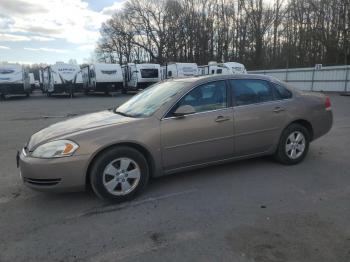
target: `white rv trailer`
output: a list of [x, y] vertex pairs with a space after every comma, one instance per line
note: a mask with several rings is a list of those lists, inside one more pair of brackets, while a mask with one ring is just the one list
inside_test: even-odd
[[40, 89], [43, 89], [43, 69], [39, 69], [39, 81]]
[[43, 76], [44, 85], [43, 92], [49, 96], [52, 94], [56, 94], [61, 93], [68, 94], [73, 97], [75, 91], [75, 87], [74, 83], [77, 74], [80, 70], [78, 66], [73, 64], [68, 64], [61, 62], [56, 62], [56, 64], [49, 66], [44, 69], [44, 78]]
[[43, 93], [47, 93], [48, 95], [47, 90], [51, 89], [50, 84], [51, 86], [52, 82], [50, 82], [50, 72], [49, 67], [45, 68], [44, 68], [40, 71], [42, 71], [42, 91]]
[[29, 73], [29, 76], [31, 89], [34, 89], [35, 85], [34, 73]]
[[198, 67], [202, 75], [219, 74], [246, 74], [247, 72], [245, 67], [243, 64], [235, 62], [229, 62], [221, 63], [213, 62], [209, 62], [208, 65]]
[[172, 78], [185, 77], [197, 76], [198, 74], [198, 67], [196, 63], [179, 63], [175, 62], [177, 63], [169, 63], [161, 68], [162, 75], [162, 79]]
[[83, 84], [83, 88], [86, 93], [91, 91], [96, 92], [103, 92], [107, 94], [112, 91], [123, 90], [123, 72], [121, 66], [118, 64], [109, 64], [97, 63], [86, 66], [81, 69], [82, 73]]
[[75, 91], [82, 92], [84, 90], [83, 87], [83, 83], [82, 72], [81, 70], [77, 72], [74, 82]]
[[161, 77], [160, 66], [159, 64], [152, 64], [148, 63], [142, 64], [129, 63], [129, 64], [123, 66], [124, 82], [124, 86], [122, 92], [125, 93], [130, 90], [136, 90], [143, 89], [157, 82], [161, 81]]
[[198, 74], [199, 76], [204, 75], [205, 75], [205, 68], [208, 66], [198, 66]]
[[0, 93], [2, 97], [11, 94], [24, 94], [29, 96], [31, 90], [30, 87], [30, 83], [29, 74], [27, 70], [24, 66], [16, 64], [5, 64], [0, 66]]

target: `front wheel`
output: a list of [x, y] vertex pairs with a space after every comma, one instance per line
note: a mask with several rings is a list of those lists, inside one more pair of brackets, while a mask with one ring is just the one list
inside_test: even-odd
[[90, 183], [96, 195], [103, 199], [118, 202], [130, 200], [137, 196], [146, 186], [149, 178], [149, 169], [148, 164], [144, 156], [138, 151], [129, 147], [115, 147], [104, 152], [95, 160], [92, 166], [90, 176]]
[[303, 126], [299, 124], [292, 124], [286, 128], [282, 133], [278, 147], [275, 154], [275, 159], [281, 163], [288, 165], [292, 165], [296, 164], [300, 162], [304, 159], [307, 154], [309, 148], [310, 138], [310, 134], [308, 130]]

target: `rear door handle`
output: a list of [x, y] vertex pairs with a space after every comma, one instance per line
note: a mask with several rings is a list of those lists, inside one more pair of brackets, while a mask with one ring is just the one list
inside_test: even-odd
[[275, 107], [273, 111], [273, 112], [277, 113], [281, 112], [286, 110], [285, 109], [281, 107]]
[[230, 117], [220, 116], [218, 116], [215, 121], [216, 122], [222, 122], [230, 120]]

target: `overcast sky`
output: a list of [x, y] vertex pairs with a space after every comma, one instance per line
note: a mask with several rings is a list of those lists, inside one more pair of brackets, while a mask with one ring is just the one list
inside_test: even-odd
[[85, 58], [89, 58], [95, 47], [96, 42], [99, 37], [99, 30], [101, 23], [108, 19], [115, 10], [121, 8], [123, 0], [0, 0], [0, 61], [18, 62], [25, 63], [54, 63], [57, 61], [62, 61], [66, 62], [70, 59], [76, 59], [79, 63], [83, 62]]

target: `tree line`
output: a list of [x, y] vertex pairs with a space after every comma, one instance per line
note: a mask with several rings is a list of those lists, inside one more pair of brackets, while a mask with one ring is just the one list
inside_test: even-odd
[[278, 0], [272, 1], [264, 0], [128, 0], [122, 9], [118, 11], [107, 21], [103, 23], [100, 31], [101, 37], [97, 43], [96, 54], [100, 61], [113, 63], [142, 62], [154, 62], [163, 64], [170, 61], [185, 62], [195, 62], [200, 65], [206, 64], [210, 61], [234, 61], [243, 63], [249, 69], [288, 68], [296, 67], [313, 66], [317, 63], [329, 65], [349, 64], [350, 58], [350, 0]]

